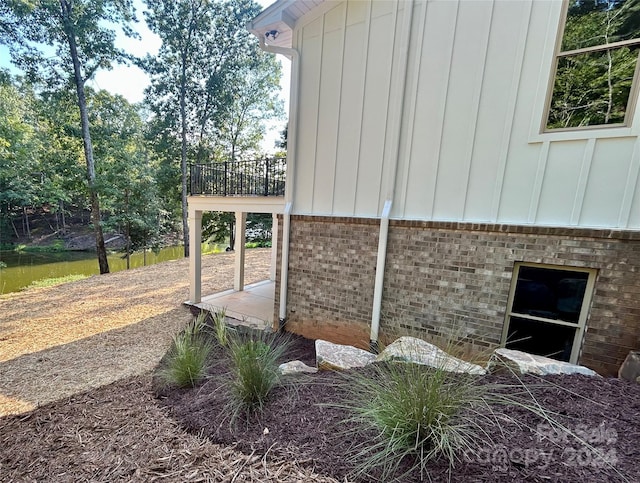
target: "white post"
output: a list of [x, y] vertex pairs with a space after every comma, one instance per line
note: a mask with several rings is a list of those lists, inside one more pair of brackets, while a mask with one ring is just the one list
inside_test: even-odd
[[278, 220], [277, 215], [275, 212], [272, 216], [272, 242], [271, 255], [270, 278], [271, 282], [276, 280], [277, 250], [278, 236]]
[[236, 235], [235, 240], [235, 261], [234, 284], [234, 291], [242, 291], [244, 288], [244, 272], [245, 250], [245, 242], [246, 244], [245, 236], [247, 212], [235, 212]]
[[201, 246], [202, 224], [202, 211], [198, 211], [189, 209], [189, 228], [190, 234], [189, 251], [190, 255], [189, 260], [190, 286], [190, 303], [196, 304], [201, 302]]

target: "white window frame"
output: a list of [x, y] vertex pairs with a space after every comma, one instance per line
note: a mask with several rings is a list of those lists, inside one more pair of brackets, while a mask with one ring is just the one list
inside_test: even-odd
[[[576, 329], [574, 337], [570, 359], [570, 363], [577, 364], [581, 351], [588, 317], [595, 285], [597, 273], [597, 269], [583, 268], [561, 265], [556, 265], [522, 262], [516, 262], [514, 266], [503, 330], [501, 341], [501, 347], [506, 346], [510, 323], [512, 317], [534, 321], [559, 325]], [[588, 275], [586, 288], [580, 311], [579, 320], [575, 323], [518, 313], [512, 310], [515, 293], [521, 267], [531, 267], [535, 268], [585, 273]]]
[[[627, 106], [624, 124], [614, 124], [550, 129], [546, 128], [555, 80], [558, 61], [558, 56], [562, 54], [561, 47], [570, 0], [564, 0], [560, 2], [550, 2], [551, 8], [560, 10], [550, 15], [557, 15], [558, 21], [555, 42], [552, 47], [551, 42], [545, 44], [544, 51], [549, 55], [541, 67], [536, 96], [536, 105], [535, 112], [532, 118], [529, 139], [529, 143], [535, 143], [555, 141], [581, 140], [595, 138], [611, 138], [640, 136], [640, 109], [636, 109], [638, 102], [640, 87], [640, 56], [636, 63], [636, 68]], [[592, 51], [603, 50], [617, 43], [613, 43], [606, 46], [598, 46], [579, 50]], [[634, 44], [640, 44], [639, 38]], [[544, 72], [550, 72], [549, 77]]]

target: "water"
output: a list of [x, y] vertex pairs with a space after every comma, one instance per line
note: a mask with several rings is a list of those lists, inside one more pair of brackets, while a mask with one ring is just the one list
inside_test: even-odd
[[[100, 273], [96, 254], [91, 252], [66, 252], [38, 253], [7, 251], [0, 251], [0, 260], [8, 266], [0, 269], [0, 294], [18, 291], [35, 281], [72, 275], [95, 275]], [[165, 247], [156, 254], [151, 251], [146, 251], [146, 265], [183, 258], [184, 251], [182, 246]], [[122, 254], [115, 253], [108, 256], [110, 271], [115, 272], [126, 269], [126, 259], [122, 258]], [[131, 254], [130, 263], [131, 268], [144, 266], [144, 257], [142, 252]], [[220, 251], [220, 247], [215, 246], [203, 245], [203, 252]], [[225, 245], [221, 245], [223, 251]]]

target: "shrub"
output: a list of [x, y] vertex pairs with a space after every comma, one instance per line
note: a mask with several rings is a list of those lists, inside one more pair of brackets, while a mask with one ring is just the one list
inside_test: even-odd
[[207, 361], [213, 347], [204, 333], [205, 323], [205, 314], [201, 313], [198, 317], [193, 320], [183, 331], [174, 337], [172, 346], [167, 354], [164, 368], [160, 372], [161, 380], [166, 384], [181, 387], [193, 387], [206, 377]]
[[272, 334], [245, 334], [239, 333], [230, 339], [230, 349], [233, 378], [231, 383], [233, 411], [234, 417], [240, 410], [253, 411], [262, 409], [270, 392], [281, 383], [281, 377], [278, 368], [278, 361], [286, 350], [288, 344], [285, 339], [276, 340], [276, 336]]

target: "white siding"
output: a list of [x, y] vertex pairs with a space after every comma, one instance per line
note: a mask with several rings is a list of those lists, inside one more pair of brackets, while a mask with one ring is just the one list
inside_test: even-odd
[[[406, 79], [401, 84], [393, 80], [402, 70], [403, 17], [411, 5], [407, 2], [353, 0], [345, 2], [329, 2], [301, 19], [294, 33], [294, 43], [301, 53], [300, 111], [294, 212], [357, 216], [378, 216], [387, 193], [386, 185], [395, 177], [393, 218], [640, 229], [640, 198], [639, 193], [640, 147], [636, 136], [604, 137], [598, 130], [584, 131], [570, 140], [538, 134], [562, 2], [494, 0], [416, 0], [414, 4]], [[400, 137], [394, 136], [392, 116], [396, 101], [403, 98]]]

